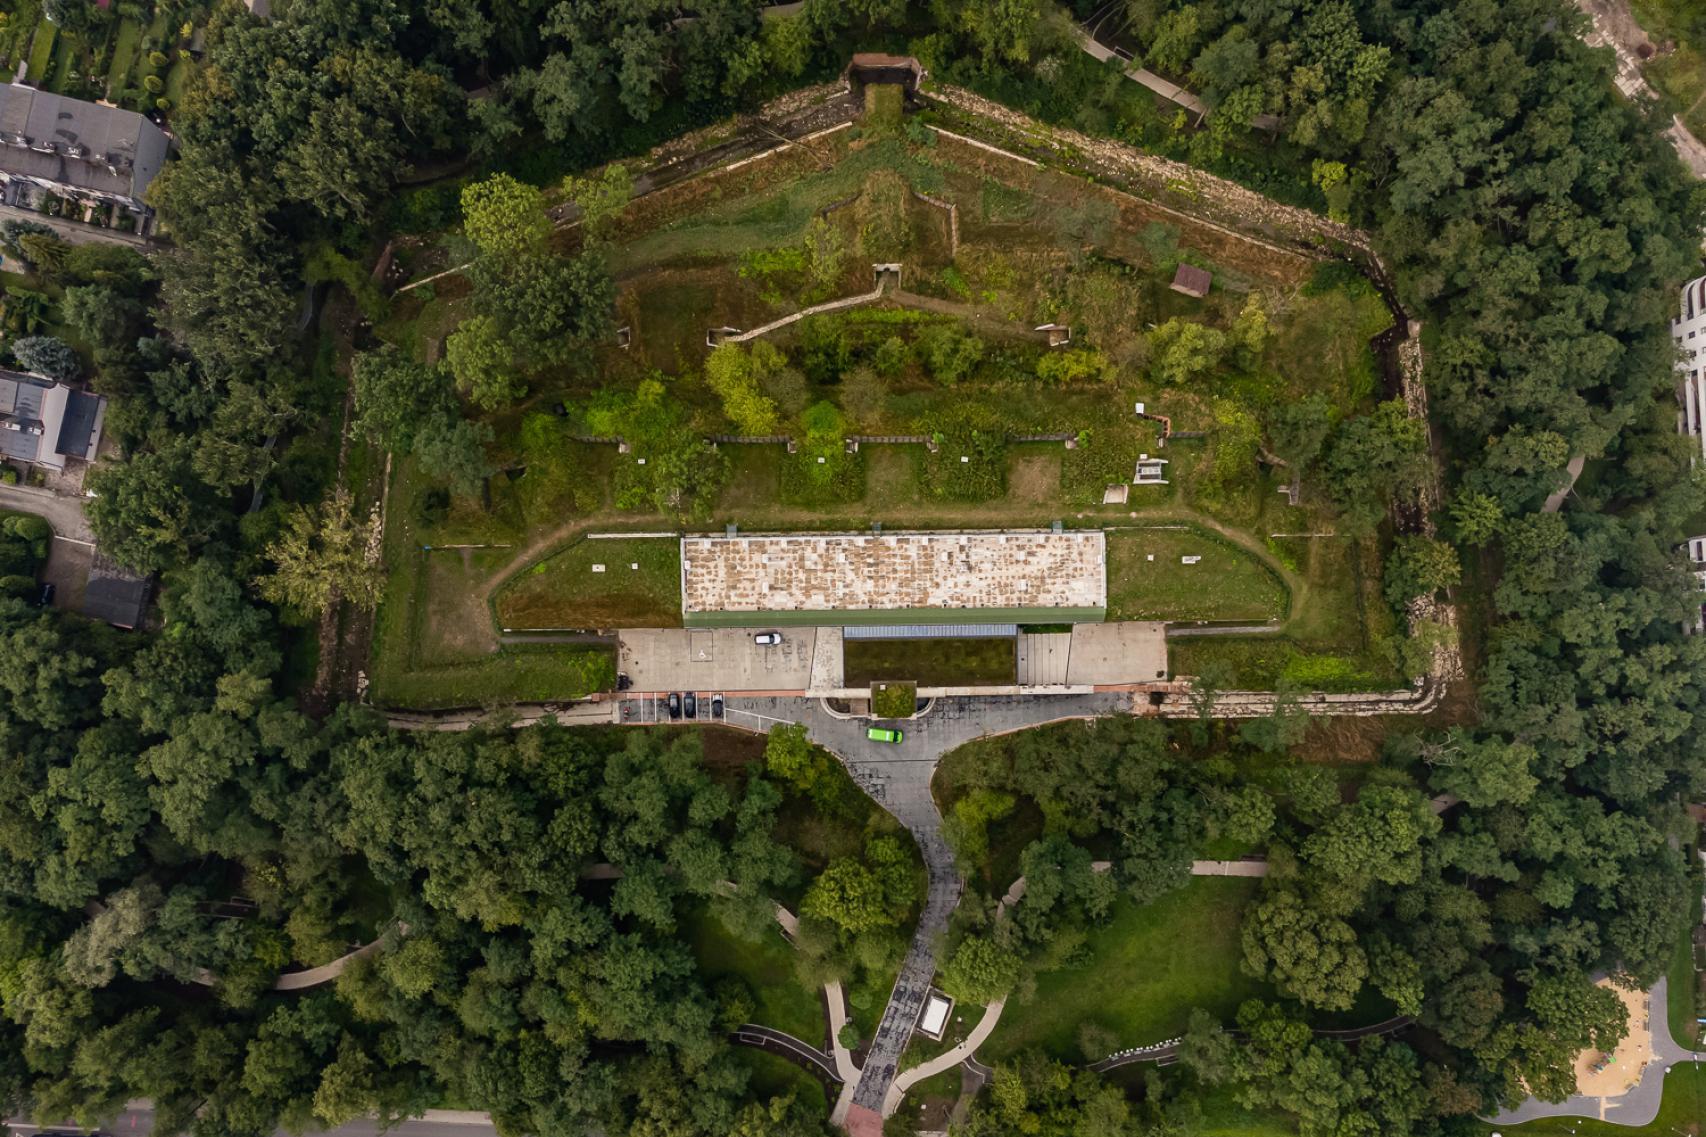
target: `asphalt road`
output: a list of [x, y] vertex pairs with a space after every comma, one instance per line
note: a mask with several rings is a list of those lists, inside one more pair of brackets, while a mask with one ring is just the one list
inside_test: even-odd
[[[428, 1111], [423, 1118], [406, 1120], [386, 1132], [401, 1137], [495, 1137], [496, 1131], [488, 1114], [457, 1111]], [[147, 1137], [154, 1132], [154, 1112], [148, 1102], [135, 1102], [109, 1125], [103, 1126], [100, 1132], [118, 1137]], [[324, 1132], [337, 1137], [377, 1137], [382, 1132], [376, 1121], [366, 1120], [353, 1122]], [[59, 1133], [76, 1133], [79, 1128], [73, 1123], [45, 1126], [7, 1120], [4, 1125], [24, 1137], [34, 1137], [44, 1130]], [[279, 1130], [275, 1137], [292, 1137], [283, 1130]]]
[[84, 499], [57, 495], [45, 489], [33, 487], [0, 485], [0, 508], [31, 514], [45, 518], [60, 537], [93, 544], [93, 535], [84, 516]]

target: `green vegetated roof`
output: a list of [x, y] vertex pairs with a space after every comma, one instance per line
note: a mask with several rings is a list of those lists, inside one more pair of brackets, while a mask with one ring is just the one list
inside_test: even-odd
[[865, 626], [883, 624], [1083, 623], [1100, 623], [1106, 619], [1106, 608], [1018, 608], [746, 611], [693, 612], [684, 614], [684, 624], [689, 627], [752, 627], [764, 625], [796, 626]]

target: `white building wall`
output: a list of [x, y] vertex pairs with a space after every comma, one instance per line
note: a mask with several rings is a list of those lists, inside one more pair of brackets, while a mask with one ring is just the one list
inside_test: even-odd
[[1681, 355], [1676, 366], [1679, 374], [1678, 394], [1680, 405], [1678, 417], [1678, 432], [1694, 438], [1700, 447], [1700, 458], [1706, 458], [1706, 275], [1687, 282], [1682, 291], [1678, 318], [1672, 321], [1671, 333]]

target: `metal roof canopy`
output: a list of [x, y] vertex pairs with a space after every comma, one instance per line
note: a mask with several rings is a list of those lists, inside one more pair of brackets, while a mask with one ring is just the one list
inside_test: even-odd
[[846, 626], [842, 629], [844, 640], [895, 640], [949, 638], [1009, 638], [1018, 635], [1018, 624], [896, 624], [892, 625]]

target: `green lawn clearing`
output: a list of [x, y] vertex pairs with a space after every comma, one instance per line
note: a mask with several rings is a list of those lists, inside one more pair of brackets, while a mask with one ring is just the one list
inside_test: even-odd
[[496, 598], [500, 626], [506, 629], [612, 628], [676, 627], [681, 625], [681, 611], [679, 542], [674, 538], [582, 539], [519, 574]]
[[58, 27], [44, 18], [38, 24], [31, 43], [26, 76], [30, 81], [40, 83], [45, 77], [52, 59]]
[[[1124, 620], [1144, 619], [1236, 621], [1258, 623], [1283, 619], [1289, 611], [1289, 593], [1277, 574], [1252, 553], [1201, 529], [1187, 527], [1113, 530], [1107, 536], [1108, 618]], [[1201, 558], [1187, 565], [1183, 558]]]
[[1256, 896], [1259, 882], [1247, 879], [1200, 877], [1153, 904], [1140, 907], [1122, 898], [1109, 922], [1090, 931], [1086, 943], [1089, 962], [1081, 968], [1039, 974], [1035, 997], [1028, 1003], [1010, 1005], [978, 1057], [987, 1062], [998, 1062], [1028, 1047], [1039, 1047], [1059, 1060], [1083, 1061], [1076, 1039], [1081, 1024], [1093, 1021], [1113, 1031], [1122, 1046], [1143, 1046], [1180, 1035], [1190, 1010], [1200, 1006], [1224, 1021], [1231, 1021], [1241, 1001], [1264, 994], [1263, 985], [1241, 973], [1240, 929], [1243, 910]]
[[710, 910], [702, 907], [688, 914], [682, 921], [682, 935], [690, 946], [706, 984], [713, 987], [719, 979], [732, 976], [742, 981], [751, 991], [755, 1005], [751, 1021], [788, 1033], [813, 1046], [822, 1044], [827, 1027], [820, 993], [803, 987], [794, 977], [794, 950], [783, 937], [779, 926], [770, 929], [762, 943], [751, 943], [732, 934]]
[[1012, 685], [1016, 676], [1016, 641], [1006, 637], [988, 638], [901, 640], [846, 640], [844, 646], [845, 683], [852, 688], [887, 680], [911, 681], [921, 686]]
[[107, 74], [107, 90], [109, 99], [114, 98], [123, 91], [135, 59], [143, 28], [137, 21], [127, 18], [121, 22], [115, 41]]
[[540, 702], [574, 699], [615, 686], [615, 654], [606, 647], [540, 647], [505, 648], [479, 661], [440, 667], [377, 669], [371, 673], [370, 699], [379, 706], [413, 709], [432, 709], [497, 706], [517, 702]]

